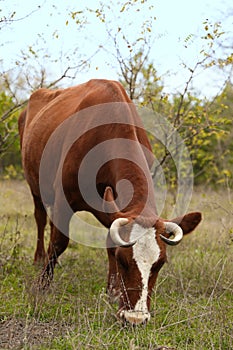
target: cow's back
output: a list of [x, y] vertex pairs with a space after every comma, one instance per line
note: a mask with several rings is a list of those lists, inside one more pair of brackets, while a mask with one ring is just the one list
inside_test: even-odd
[[[26, 178], [32, 190], [35, 194], [39, 195], [39, 173], [41, 158], [45, 147], [53, 132], [65, 121], [71, 116], [80, 111], [92, 106], [115, 102], [121, 102], [132, 103], [124, 89], [118, 82], [105, 80], [91, 80], [88, 82], [77, 86], [62, 90], [62, 89], [52, 91], [45, 89], [40, 89], [31, 95], [26, 111], [21, 119], [21, 125], [24, 124], [20, 131], [22, 147], [22, 160]], [[58, 165], [62, 150], [57, 148], [54, 152], [54, 156], [58, 160], [54, 161], [53, 175], [56, 171], [55, 169]], [[138, 140], [149, 148], [150, 147], [145, 133], [143, 131]], [[51, 183], [47, 185], [53, 188], [52, 178]]]
[[24, 137], [27, 137], [27, 144], [38, 139], [42, 142], [41, 137], [44, 133], [48, 136], [50, 136], [57, 126], [72, 115], [80, 110], [87, 108], [94, 105], [113, 102], [131, 102], [121, 85], [117, 82], [104, 80], [90, 80], [89, 82], [65, 89], [52, 90], [44, 89], [40, 89], [33, 93], [30, 97], [26, 111], [26, 117], [24, 123]]

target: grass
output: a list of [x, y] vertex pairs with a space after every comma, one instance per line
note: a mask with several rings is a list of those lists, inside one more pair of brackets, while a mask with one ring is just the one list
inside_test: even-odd
[[[233, 348], [233, 226], [232, 193], [228, 190], [217, 192], [199, 188], [194, 192], [190, 210], [201, 210], [205, 219], [196, 231], [184, 239], [179, 246], [168, 249], [168, 262], [160, 272], [152, 302], [152, 319], [146, 326], [132, 327], [123, 327], [115, 317], [117, 305], [110, 305], [105, 292], [107, 269], [107, 257], [104, 249], [95, 249], [71, 242], [69, 247], [60, 259], [60, 266], [56, 267], [54, 281], [49, 291], [42, 295], [34, 294], [33, 289], [40, 270], [32, 264], [36, 238], [32, 202], [27, 186], [24, 182], [0, 181], [0, 349], [72, 350], [77, 349], [105, 349], [154, 350], [164, 346], [170, 349], [185, 350], [229, 350]], [[169, 202], [165, 208], [169, 213]]]

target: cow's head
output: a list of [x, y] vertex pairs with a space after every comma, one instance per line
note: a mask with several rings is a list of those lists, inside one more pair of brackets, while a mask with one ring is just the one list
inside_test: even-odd
[[150, 302], [151, 296], [157, 277], [159, 271], [166, 261], [166, 245], [176, 245], [183, 239], [183, 234], [187, 234], [194, 230], [201, 220], [201, 213], [196, 212], [168, 221], [161, 219], [145, 219], [140, 217], [133, 219], [132, 218], [120, 217], [113, 221], [109, 230], [108, 244], [114, 243], [115, 248], [109, 248], [115, 257], [115, 267], [116, 275], [112, 277], [112, 283], [109, 287], [109, 293], [119, 297], [119, 309], [118, 314], [121, 319], [132, 324], [138, 324], [146, 322], [150, 319]]

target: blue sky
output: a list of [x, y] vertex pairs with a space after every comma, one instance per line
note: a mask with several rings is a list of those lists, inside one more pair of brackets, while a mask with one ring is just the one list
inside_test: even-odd
[[[152, 29], [152, 34], [155, 39], [151, 50], [150, 57], [162, 79], [168, 93], [181, 90], [188, 78], [190, 72], [182, 67], [184, 62], [190, 69], [202, 57], [200, 53], [204, 43], [200, 38], [203, 34], [203, 23], [207, 18], [210, 22], [221, 21], [224, 30], [232, 32], [233, 28], [232, 18], [229, 14], [231, 8], [233, 13], [232, 0], [196, 0], [192, 2], [181, 0], [174, 1], [169, 0], [147, 1], [142, 5], [138, 1], [136, 6], [132, 7], [128, 6], [130, 10], [119, 13], [119, 6], [115, 9], [111, 7], [106, 13], [105, 23], [101, 23], [95, 14], [85, 12], [76, 17], [82, 21], [84, 17], [87, 23], [80, 27], [69, 15], [70, 11], [79, 11], [84, 10], [86, 6], [93, 9], [100, 8], [100, 2], [96, 0], [89, 0], [88, 2], [71, 0], [67, 1], [36, 0], [23, 2], [0, 0], [1, 17], [16, 11], [15, 20], [31, 13], [27, 18], [2, 27], [0, 34], [3, 45], [0, 46], [2, 63], [2, 69], [9, 69], [15, 66], [15, 62], [19, 59], [21, 49], [26, 51], [29, 45], [36, 50], [40, 47], [39, 56], [44, 49], [53, 59], [54, 63], [49, 63], [49, 59], [45, 57], [39, 57], [40, 64], [48, 68], [52, 77], [56, 78], [67, 66], [77, 64], [81, 58], [89, 58], [97, 49], [100, 44], [106, 48], [92, 58], [90, 66], [85, 72], [81, 72], [77, 75], [75, 83], [82, 82], [94, 77], [101, 78], [117, 79], [117, 67], [112, 54], [114, 50], [110, 39], [106, 32], [105, 24], [114, 32], [118, 27], [122, 28], [126, 34], [128, 39], [133, 41], [136, 37], [140, 36], [141, 23], [150, 17], [156, 17]], [[206, 73], [200, 73], [195, 79], [195, 87], [203, 96], [215, 93], [225, 79], [224, 73], [218, 74], [213, 70]], [[128, 57], [129, 53], [122, 45], [121, 49], [124, 57]], [[185, 39], [192, 33], [192, 39], [185, 45]], [[66, 81], [66, 85], [74, 84], [70, 81]], [[39, 6], [41, 8], [31, 14]], [[120, 1], [121, 4], [127, 1]]]

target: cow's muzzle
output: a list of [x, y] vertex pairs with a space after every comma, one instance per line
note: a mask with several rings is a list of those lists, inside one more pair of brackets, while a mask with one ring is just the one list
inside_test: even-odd
[[122, 310], [119, 314], [119, 316], [123, 322], [126, 322], [132, 325], [136, 325], [143, 324], [147, 323], [150, 319], [150, 313], [148, 312], [126, 310]]

